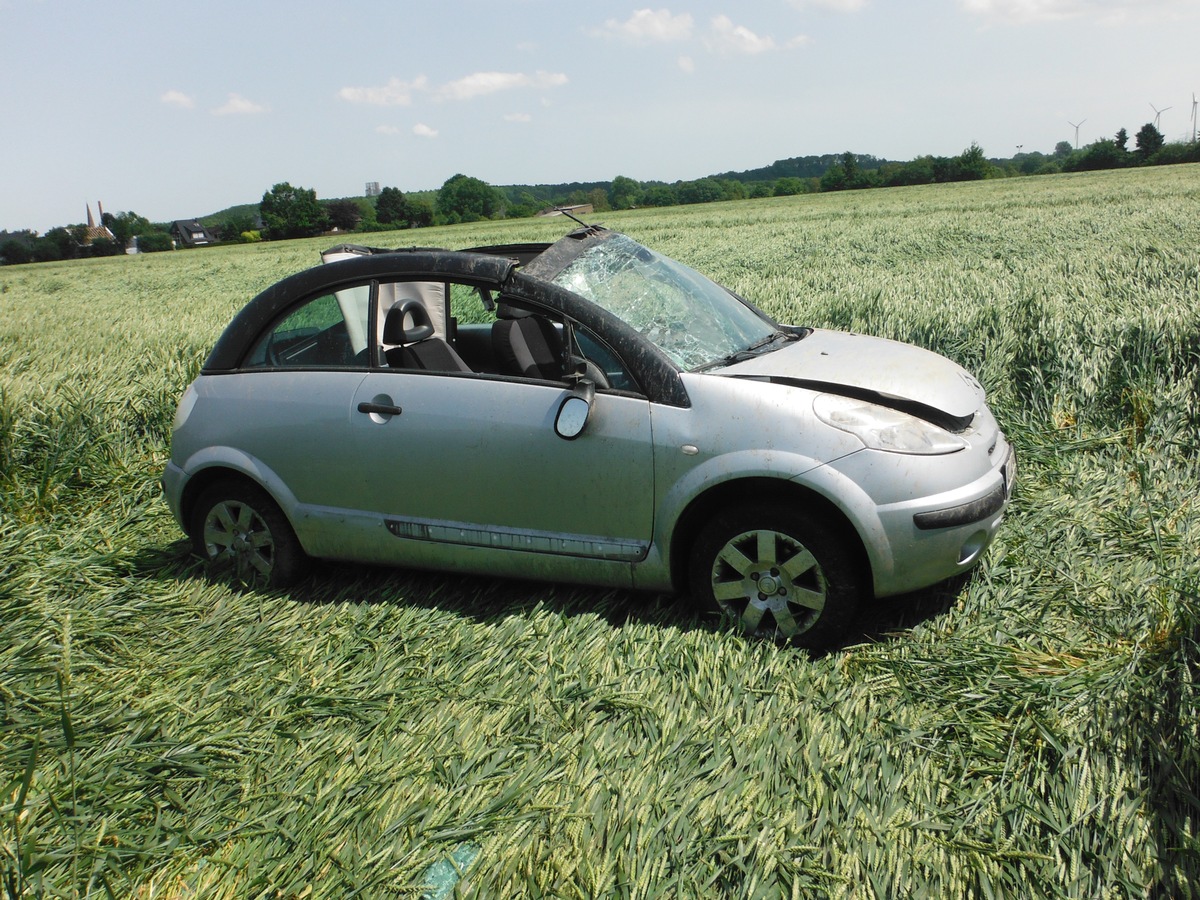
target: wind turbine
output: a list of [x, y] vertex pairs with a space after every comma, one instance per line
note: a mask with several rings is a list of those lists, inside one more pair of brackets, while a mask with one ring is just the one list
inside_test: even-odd
[[1192, 143], [1196, 143], [1197, 137], [1197, 109], [1198, 101], [1195, 93], [1193, 91], [1192, 112], [1191, 116], [1193, 129]]
[[1086, 122], [1086, 119], [1082, 119], [1080, 123], [1073, 123], [1068, 120], [1068, 124], [1073, 126], [1075, 130], [1075, 149], [1078, 149], [1079, 145], [1079, 130], [1080, 126]]
[[1161, 113], [1173, 108], [1171, 107], [1167, 107], [1160, 110], [1152, 104], [1149, 104], [1156, 114], [1153, 123], [1155, 128], [1161, 130], [1159, 127]]

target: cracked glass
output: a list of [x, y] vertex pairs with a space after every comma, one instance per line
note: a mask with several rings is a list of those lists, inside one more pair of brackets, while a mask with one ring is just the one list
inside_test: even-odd
[[777, 331], [777, 326], [737, 299], [726, 289], [687, 266], [648, 249], [624, 235], [616, 234], [588, 249], [552, 279], [557, 283], [615, 314], [659, 348], [682, 369], [689, 370], [707, 367], [768, 341]]

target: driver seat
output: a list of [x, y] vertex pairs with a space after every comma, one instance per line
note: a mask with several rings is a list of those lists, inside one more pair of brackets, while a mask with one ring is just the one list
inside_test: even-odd
[[491, 335], [494, 354], [502, 374], [556, 381], [563, 379], [563, 343], [558, 331], [549, 319], [504, 302], [497, 305], [497, 321], [493, 323]]
[[[468, 372], [473, 371], [446, 341], [434, 335], [434, 329], [428, 312], [419, 300], [410, 298], [397, 303], [390, 308], [385, 319], [383, 333], [383, 343], [393, 345], [385, 350], [385, 357], [389, 367], [446, 372]], [[412, 323], [406, 326], [406, 320]]]

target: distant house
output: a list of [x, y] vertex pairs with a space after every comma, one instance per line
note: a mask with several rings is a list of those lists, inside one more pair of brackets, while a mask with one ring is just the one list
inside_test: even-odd
[[90, 246], [95, 240], [115, 240], [115, 235], [103, 223], [103, 211], [102, 206], [98, 201], [97, 206], [100, 216], [101, 224], [97, 225], [91, 211], [90, 204], [86, 206], [87, 222], [82, 240], [83, 246]]
[[591, 215], [594, 211], [593, 204], [580, 204], [578, 205], [562, 206], [545, 209], [538, 213], [538, 216], [547, 217], [568, 214], [575, 216]]
[[216, 239], [207, 228], [197, 220], [177, 220], [171, 223], [170, 234], [177, 246], [191, 248], [216, 243]]

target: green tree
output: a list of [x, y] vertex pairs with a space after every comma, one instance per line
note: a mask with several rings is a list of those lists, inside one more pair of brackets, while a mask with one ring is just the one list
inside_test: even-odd
[[1120, 151], [1125, 152], [1128, 150], [1128, 136], [1126, 128], [1120, 128], [1116, 134], [1114, 143]]
[[822, 192], [845, 190], [849, 185], [847, 174], [845, 168], [840, 161], [831, 165], [822, 175], [820, 179], [820, 187]]
[[845, 151], [840, 158], [840, 163], [844, 173], [847, 187], [856, 187], [860, 179], [860, 166], [856, 155], [851, 151]]
[[608, 192], [603, 189], [598, 187], [589, 192], [587, 196], [587, 202], [591, 204], [594, 212], [604, 212], [608, 211], [612, 208], [609, 203]]
[[341, 231], [352, 231], [357, 228], [363, 217], [363, 211], [355, 201], [351, 199], [331, 200], [324, 205], [331, 225]]
[[1161, 132], [1151, 123], [1145, 123], [1135, 136], [1136, 151], [1142, 163], [1147, 161], [1164, 145], [1164, 138]]
[[1170, 142], [1164, 144], [1160, 150], [1156, 152], [1152, 161], [1156, 165], [1164, 165], [1200, 162], [1200, 143], [1188, 142]]
[[927, 155], [902, 164], [894, 164], [885, 165], [880, 171], [880, 183], [885, 186], [905, 186], [935, 183], [936, 178], [934, 157]]
[[747, 192], [745, 184], [739, 180], [733, 179], [728, 179], [719, 181], [722, 191], [722, 200], [736, 200], [745, 199]]
[[105, 212], [101, 218], [102, 224], [112, 232], [115, 240], [122, 247], [127, 246], [132, 238], [153, 228], [149, 220], [131, 211], [126, 211], [115, 215]]
[[407, 222], [406, 199], [399, 189], [392, 187], [384, 187], [378, 196], [376, 202], [376, 217], [379, 222], [385, 224], [399, 224]]
[[790, 196], [805, 193], [807, 190], [807, 185], [804, 179], [797, 177], [782, 177], [775, 182], [773, 192], [775, 196]]
[[1124, 165], [1124, 153], [1115, 141], [1106, 139], [1100, 139], [1087, 146], [1064, 161], [1063, 167], [1064, 171], [1091, 171], [1118, 168]]
[[68, 228], [59, 226], [51, 229], [36, 243], [34, 250], [35, 259], [39, 261], [46, 261], [78, 258], [80, 252], [80, 232], [84, 230], [84, 226], [75, 226]]
[[422, 198], [406, 198], [406, 215], [410, 228], [427, 227], [433, 224], [435, 215], [433, 205], [429, 200]]
[[227, 242], [244, 242], [242, 235], [257, 230], [257, 222], [254, 216], [247, 213], [234, 213], [225, 218], [217, 227], [220, 239]]
[[1055, 146], [1053, 153], [1054, 157], [1060, 160], [1070, 156], [1073, 151], [1073, 147], [1071, 143], [1067, 141], [1059, 141]]
[[21, 264], [31, 262], [33, 258], [33, 252], [31, 246], [24, 241], [14, 238], [6, 241], [0, 245], [0, 260], [5, 264]]
[[93, 240], [87, 249], [89, 255], [93, 257], [102, 257], [115, 256], [124, 252], [125, 244], [106, 237], [102, 237]]
[[642, 197], [642, 205], [656, 207], [665, 207], [675, 205], [678, 201], [675, 192], [670, 185], [662, 184], [654, 184], [644, 189]]
[[446, 181], [438, 191], [436, 204], [437, 212], [448, 222], [470, 222], [493, 217], [500, 207], [500, 195], [495, 189], [482, 180], [460, 174], [456, 174]]
[[271, 190], [264, 194], [260, 206], [260, 214], [268, 237], [273, 240], [314, 236], [324, 231], [329, 223], [325, 208], [317, 201], [315, 190], [295, 187], [285, 182], [274, 185]]
[[973, 143], [956, 158], [956, 181], [981, 180], [987, 178], [991, 173], [992, 167], [986, 158], [983, 150], [977, 143]]
[[138, 236], [138, 249], [144, 253], [166, 251], [174, 249], [172, 239], [167, 232], [155, 229], [142, 234]]
[[1049, 157], [1037, 151], [1027, 153], [1021, 153], [1014, 157], [1014, 162], [1017, 163], [1018, 170], [1023, 174], [1030, 175], [1035, 173], [1048, 161]]
[[608, 194], [611, 208], [615, 210], [624, 210], [636, 207], [641, 200], [642, 190], [640, 183], [631, 178], [619, 175], [613, 179]]
[[723, 199], [724, 193], [719, 182], [711, 178], [704, 178], [700, 180], [680, 182], [676, 185], [676, 196], [680, 204], [692, 204], [718, 201]]

